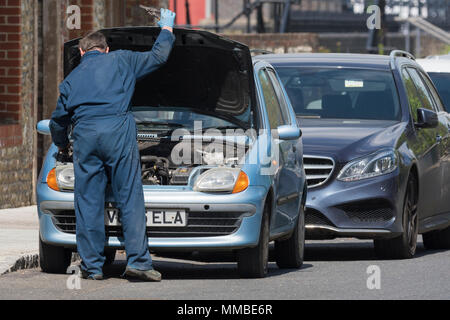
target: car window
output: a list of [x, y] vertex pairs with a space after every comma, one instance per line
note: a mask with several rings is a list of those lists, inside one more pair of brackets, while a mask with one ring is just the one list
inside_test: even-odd
[[401, 119], [401, 112], [397, 90], [393, 76], [390, 71], [347, 68], [325, 67], [286, 67], [280, 66], [276, 68], [296, 114], [301, 117], [324, 119], [341, 119], [382, 120], [393, 121]]
[[273, 130], [274, 129], [285, 123], [280, 107], [280, 105], [274, 88], [267, 72], [265, 69], [259, 71], [259, 78], [261, 86], [268, 115], [270, 126]]
[[425, 108], [433, 111], [437, 111], [432, 98], [417, 70], [413, 68], [407, 68], [407, 69], [415, 85], [423, 106]]
[[402, 76], [405, 86], [408, 98], [410, 109], [414, 122], [417, 122], [417, 109], [425, 107], [423, 105], [423, 104], [413, 80], [411, 76], [406, 69], [407, 68], [403, 68], [402, 71]]
[[[450, 112], [450, 73], [428, 73], [429, 76], [433, 82], [440, 98], [440, 99], [436, 99], [441, 102], [442, 109], [448, 111], [446, 112]], [[432, 93], [435, 92], [433, 88]]]
[[289, 121], [290, 118], [288, 108], [288, 104], [287, 104], [283, 90], [281, 86], [282, 86], [278, 80], [278, 78], [273, 70], [269, 69], [267, 69], [267, 71], [272, 81], [275, 91], [277, 95], [284, 122], [283, 124], [287, 125], [290, 124]]
[[423, 81], [427, 87], [432, 98], [436, 109], [439, 113], [439, 111], [444, 111], [444, 108], [441, 100], [431, 81], [429, 79], [422, 71], [419, 71], [421, 77]]

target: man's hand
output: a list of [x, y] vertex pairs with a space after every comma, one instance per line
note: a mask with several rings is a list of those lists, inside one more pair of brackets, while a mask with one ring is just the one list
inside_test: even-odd
[[174, 23], [175, 21], [176, 13], [173, 12], [168, 9], [161, 8], [161, 17], [157, 24], [163, 29], [169, 30], [171, 33], [173, 30]]
[[58, 152], [56, 158], [57, 161], [62, 163], [73, 162], [71, 149], [70, 144], [65, 147], [61, 148], [62, 147], [58, 147]]

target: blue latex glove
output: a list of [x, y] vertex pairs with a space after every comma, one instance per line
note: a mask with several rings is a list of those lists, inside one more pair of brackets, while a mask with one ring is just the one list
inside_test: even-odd
[[168, 27], [173, 28], [176, 15], [177, 14], [168, 9], [161, 8], [161, 17], [157, 24], [162, 28], [164, 27]]

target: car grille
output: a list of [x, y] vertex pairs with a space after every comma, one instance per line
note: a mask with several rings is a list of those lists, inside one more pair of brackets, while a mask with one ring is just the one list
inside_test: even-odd
[[305, 225], [324, 226], [334, 226], [333, 223], [320, 212], [314, 209], [310, 208], [306, 208], [305, 215]]
[[[243, 217], [248, 216], [247, 212], [196, 212], [190, 211], [188, 214], [188, 223], [186, 227], [147, 227], [147, 236], [154, 238], [173, 237], [200, 237], [223, 236], [231, 234], [237, 231], [241, 224]], [[63, 211], [54, 212], [53, 221], [58, 230], [67, 233], [76, 234], [76, 223], [75, 212], [72, 210], [65, 210]], [[122, 237], [123, 235], [121, 226], [105, 226], [106, 236]]]
[[345, 212], [346, 216], [354, 223], [382, 223], [390, 221], [394, 216], [394, 212], [389, 203], [384, 200], [380, 199], [371, 200], [362, 202], [341, 205], [337, 207]]
[[304, 163], [304, 167], [306, 175], [307, 180], [308, 188], [311, 188], [319, 186], [325, 183], [330, 177], [334, 169], [334, 162], [332, 158], [314, 156], [304, 155], [303, 159]]

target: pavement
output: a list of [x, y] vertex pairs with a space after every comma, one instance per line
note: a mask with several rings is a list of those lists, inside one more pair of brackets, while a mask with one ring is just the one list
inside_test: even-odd
[[36, 206], [9, 209], [4, 209], [0, 210], [0, 275], [25, 268], [29, 268], [38, 266], [38, 247], [39, 231], [37, 210]]

